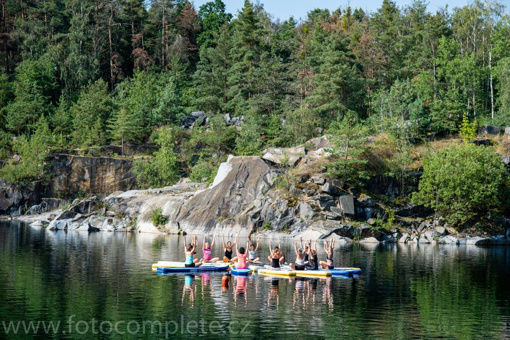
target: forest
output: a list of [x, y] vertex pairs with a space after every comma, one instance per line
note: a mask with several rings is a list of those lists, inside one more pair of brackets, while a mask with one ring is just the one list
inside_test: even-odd
[[[96, 156], [100, 145], [156, 143], [157, 149], [151, 157], [138, 160], [134, 166], [141, 183], [150, 186], [170, 184], [184, 174], [196, 180], [210, 179], [220, 161], [228, 154], [255, 155], [268, 147], [284, 147], [300, 144], [311, 138], [343, 131], [353, 138], [382, 133], [395, 140], [400, 170], [413, 162], [406, 157], [409, 142], [438, 139], [468, 131], [486, 123], [502, 126], [510, 125], [510, 21], [502, 3], [477, 0], [467, 6], [430, 12], [425, 1], [417, 0], [405, 8], [387, 0], [373, 13], [350, 7], [335, 10], [313, 9], [302, 19], [276, 20], [260, 4], [247, 1], [238, 13], [227, 13], [223, 1], [215, 0], [196, 8], [188, 0], [0, 0], [0, 157], [3, 161], [0, 177], [17, 184], [46, 177], [44, 159], [52, 152], [70, 149]], [[195, 111], [204, 111], [208, 117], [207, 127], [183, 128], [183, 119]], [[242, 121], [241, 128], [225, 125], [225, 113]], [[354, 153], [348, 159], [355, 162]]]

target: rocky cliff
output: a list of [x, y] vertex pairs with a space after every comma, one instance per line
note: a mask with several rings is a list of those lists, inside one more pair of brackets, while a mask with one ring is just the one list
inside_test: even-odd
[[51, 197], [71, 197], [79, 193], [86, 195], [92, 195], [105, 196], [116, 191], [126, 191], [134, 188], [136, 184], [136, 179], [132, 171], [132, 161], [127, 159], [104, 157], [88, 157], [63, 154], [58, 154], [50, 156], [49, 161], [51, 165], [51, 177], [48, 187], [47, 194]]

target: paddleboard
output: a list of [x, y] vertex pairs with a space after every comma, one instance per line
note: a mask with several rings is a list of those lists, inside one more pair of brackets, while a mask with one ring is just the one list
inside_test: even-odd
[[297, 277], [331, 277], [332, 275], [332, 273], [327, 271], [319, 270], [296, 270], [295, 272]]
[[163, 267], [157, 268], [157, 272], [160, 273], [194, 273], [213, 272], [217, 272], [228, 271], [229, 266], [228, 265], [224, 265], [222, 266], [211, 266], [189, 267], [179, 267], [167, 268]]
[[232, 269], [231, 267], [230, 273], [234, 275], [242, 276], [246, 276], [252, 272], [252, 270], [250, 269], [238, 269], [234, 267]]
[[296, 276], [296, 272], [294, 271], [283, 269], [274, 269], [262, 268], [258, 270], [259, 275], [260, 274], [269, 276], [286, 277], [292, 277]]

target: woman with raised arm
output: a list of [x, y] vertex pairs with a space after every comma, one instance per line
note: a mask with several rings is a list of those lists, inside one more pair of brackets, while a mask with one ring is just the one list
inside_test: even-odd
[[198, 267], [203, 263], [199, 262], [195, 263], [194, 258], [196, 247], [198, 243], [197, 237], [195, 236], [192, 237], [192, 241], [191, 243], [187, 245], [186, 242], [186, 237], [187, 236], [183, 235], [184, 242], [185, 256], [185, 267]]
[[305, 270], [305, 262], [304, 258], [303, 249], [301, 248], [298, 249], [297, 240], [294, 240], [294, 247], [296, 255], [296, 259], [295, 263], [293, 263], [289, 264], [289, 267], [293, 270]]
[[269, 244], [269, 248], [270, 254], [268, 258], [271, 263], [271, 266], [267, 266], [265, 267], [274, 268], [280, 268], [280, 262], [282, 254], [281, 253], [278, 246], [275, 246], [273, 250], [272, 248], [271, 241]]
[[303, 241], [301, 237], [300, 240], [301, 246], [303, 250], [303, 256], [304, 262], [308, 262], [310, 249], [309, 243], [310, 241], [303, 243]]
[[317, 250], [317, 246], [316, 241], [313, 245], [311, 241], [309, 241], [309, 243], [310, 253], [308, 262], [305, 265], [305, 269], [308, 270], [318, 270], [318, 265]]
[[235, 240], [236, 248], [236, 255], [237, 253], [236, 259], [237, 257], [236, 269], [247, 269], [247, 255], [246, 250], [244, 247], [238, 248], [237, 245], [238, 244], [237, 235], [236, 236]]
[[215, 240], [215, 234], [213, 234], [213, 238], [211, 244], [210, 244], [206, 241], [206, 237], [204, 234], [203, 243], [203, 248], [202, 246], [203, 255], [202, 262], [205, 263], [209, 263], [216, 262], [220, 259], [216, 257], [211, 259], [212, 255], [212, 250], [214, 246]]
[[322, 269], [334, 269], [333, 254], [335, 241], [333, 239], [329, 242], [326, 240], [324, 240], [324, 249], [327, 255], [326, 257], [326, 261], [320, 261], [320, 265]]
[[229, 241], [226, 243], [225, 244], [224, 237], [222, 234], [222, 240], [224, 252], [224, 256], [223, 261], [226, 262], [227, 262], [231, 261], [236, 260], [232, 258], [233, 249], [234, 245]]
[[251, 262], [259, 262], [259, 257], [256, 256], [256, 251], [258, 250], [259, 244], [259, 240], [257, 239], [256, 247], [254, 243], [249, 244], [249, 239], [247, 243], [249, 246], [248, 256], [248, 261]]

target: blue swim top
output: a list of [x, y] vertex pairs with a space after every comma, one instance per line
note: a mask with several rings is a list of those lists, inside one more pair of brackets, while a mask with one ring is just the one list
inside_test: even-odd
[[193, 255], [186, 255], [186, 257], [185, 264], [189, 265], [193, 263]]

